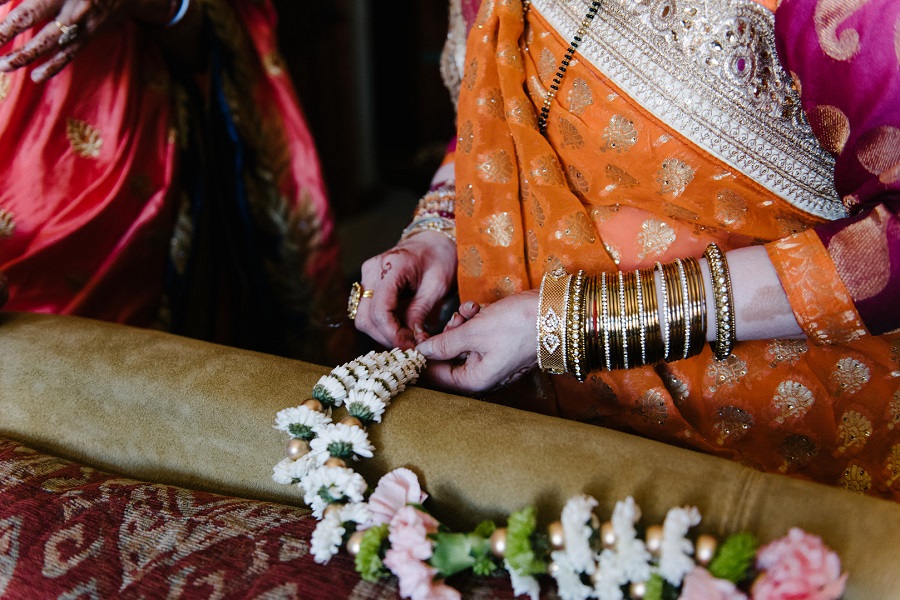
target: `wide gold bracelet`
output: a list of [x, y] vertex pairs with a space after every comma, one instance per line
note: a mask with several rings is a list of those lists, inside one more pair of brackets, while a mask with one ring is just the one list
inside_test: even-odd
[[567, 326], [569, 295], [569, 287], [573, 276], [561, 269], [545, 274], [542, 280], [539, 297], [539, 307], [537, 321], [537, 351], [538, 365], [541, 370], [554, 374], [561, 374], [566, 372], [567, 358], [566, 330]]
[[716, 311], [716, 339], [712, 346], [715, 357], [720, 361], [726, 359], [732, 352], [736, 339], [736, 333], [734, 325], [734, 304], [730, 273], [725, 255], [715, 243], [708, 245], [704, 253], [710, 271]]
[[574, 374], [579, 381], [584, 381], [587, 371], [585, 360], [585, 349], [584, 345], [585, 339], [581, 334], [583, 327], [583, 319], [585, 314], [584, 295], [584, 271], [580, 271], [571, 278], [568, 308], [566, 320], [567, 356], [567, 371]]

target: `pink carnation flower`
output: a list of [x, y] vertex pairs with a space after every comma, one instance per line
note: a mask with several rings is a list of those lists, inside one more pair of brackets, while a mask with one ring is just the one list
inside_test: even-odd
[[434, 576], [437, 570], [412, 556], [409, 552], [392, 548], [385, 553], [384, 563], [399, 579], [399, 590], [401, 597], [413, 600], [460, 600], [461, 596], [458, 591], [440, 581], [435, 581]]
[[747, 600], [746, 595], [739, 591], [732, 582], [714, 577], [709, 571], [702, 567], [694, 567], [684, 579], [679, 600]]
[[415, 474], [407, 468], [398, 468], [383, 476], [370, 496], [368, 504], [373, 516], [371, 522], [375, 525], [390, 523], [396, 513], [407, 504], [422, 504], [428, 496], [422, 490]]
[[426, 560], [431, 557], [433, 549], [433, 542], [426, 536], [437, 532], [439, 523], [432, 516], [418, 510], [411, 506], [405, 506], [397, 511], [390, 523], [390, 531], [388, 537], [391, 544], [391, 549], [408, 552], [412, 556], [420, 560]]
[[785, 537], [776, 540], [758, 550], [756, 567], [762, 572], [754, 583], [752, 590], [752, 600], [835, 600], [841, 597], [845, 587], [847, 575], [841, 573], [840, 559], [837, 554], [826, 547], [820, 538], [809, 534], [798, 528], [792, 528]]

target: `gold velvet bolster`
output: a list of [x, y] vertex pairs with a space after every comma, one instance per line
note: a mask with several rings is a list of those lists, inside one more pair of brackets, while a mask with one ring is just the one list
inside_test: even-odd
[[[845, 600], [893, 600], [900, 588], [900, 505], [789, 477], [763, 474], [736, 463], [598, 427], [530, 413], [415, 387], [399, 396], [385, 414], [384, 423], [370, 427], [376, 457], [358, 465], [371, 484], [387, 470], [405, 465], [418, 473], [431, 497], [425, 504], [450, 527], [472, 526], [483, 518], [498, 518], [533, 502], [545, 522], [557, 517], [567, 497], [583, 491], [599, 499], [598, 515], [609, 516], [615, 502], [632, 494], [643, 510], [644, 523], [660, 523], [671, 506], [696, 505], [704, 518], [697, 530], [720, 535], [748, 529], [767, 542], [796, 525], [818, 535], [839, 554], [850, 577]], [[272, 466], [283, 457], [284, 436], [272, 427], [277, 410], [301, 403], [328, 368], [153, 332], [78, 318], [0, 312], [0, 434], [49, 453], [136, 478], [250, 498], [301, 504], [298, 490], [271, 482]]]

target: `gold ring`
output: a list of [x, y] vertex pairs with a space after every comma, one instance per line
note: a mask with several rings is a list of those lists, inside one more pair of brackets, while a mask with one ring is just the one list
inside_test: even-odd
[[348, 315], [351, 320], [355, 320], [357, 314], [359, 303], [362, 298], [372, 298], [375, 293], [371, 290], [365, 290], [360, 283], [354, 282], [351, 287], [351, 291], [348, 300], [348, 308], [347, 306]]
[[73, 42], [77, 38], [79, 30], [79, 26], [77, 23], [70, 25], [64, 25], [60, 20], [55, 20], [55, 24], [61, 32], [61, 34], [57, 42], [59, 46], [65, 46]]

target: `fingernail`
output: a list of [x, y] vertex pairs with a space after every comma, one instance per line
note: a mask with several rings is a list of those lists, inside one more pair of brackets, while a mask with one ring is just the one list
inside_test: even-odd
[[433, 344], [430, 340], [426, 340], [415, 347], [417, 351], [427, 358], [430, 358], [430, 355], [433, 349], [432, 348]]
[[4, 59], [5, 60], [0, 60], [0, 71], [5, 71], [9, 70], [10, 66], [10, 65], [9, 61]]
[[424, 331], [423, 330], [422, 326], [417, 323], [413, 325], [413, 331], [414, 331], [416, 335], [420, 334]]
[[463, 308], [470, 311], [474, 309], [476, 304], [472, 301], [467, 301], [467, 302], [463, 304]]

